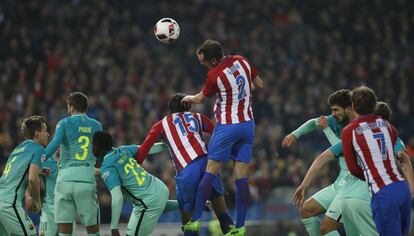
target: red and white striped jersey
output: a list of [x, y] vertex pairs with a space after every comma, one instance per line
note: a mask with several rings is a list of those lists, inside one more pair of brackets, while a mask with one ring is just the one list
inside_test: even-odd
[[215, 116], [217, 123], [224, 124], [234, 124], [243, 122], [253, 120], [253, 114], [251, 105], [252, 101], [252, 81], [258, 74], [256, 68], [247, 61], [244, 57], [237, 55], [223, 57], [217, 66], [211, 68], [207, 75], [206, 83], [202, 91], [202, 95], [209, 97], [216, 93], [217, 95], [217, 99], [214, 110]]
[[379, 117], [372, 115], [366, 115], [355, 120], [345, 127], [342, 133], [343, 151], [349, 171], [354, 175], [362, 179], [365, 179], [372, 193], [375, 194], [385, 186], [398, 181], [404, 181], [396, 165], [396, 160], [393, 147], [394, 148], [398, 135], [396, 129], [386, 121]]
[[164, 118], [153, 125], [145, 140], [139, 148], [137, 154], [137, 161], [142, 164], [152, 146], [158, 139], [163, 138], [169, 148], [172, 159], [177, 171], [177, 173], [188, 165], [193, 160], [200, 156], [207, 155], [207, 148], [202, 135], [203, 131], [212, 134], [215, 125], [203, 114], [191, 112], [181, 112], [167, 115]]

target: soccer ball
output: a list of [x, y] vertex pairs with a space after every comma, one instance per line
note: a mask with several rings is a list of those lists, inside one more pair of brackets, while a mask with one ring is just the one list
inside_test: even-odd
[[174, 19], [170, 18], [163, 18], [157, 22], [154, 28], [154, 33], [157, 39], [161, 42], [167, 44], [173, 43], [174, 41], [178, 39], [180, 32], [180, 28], [178, 24]]

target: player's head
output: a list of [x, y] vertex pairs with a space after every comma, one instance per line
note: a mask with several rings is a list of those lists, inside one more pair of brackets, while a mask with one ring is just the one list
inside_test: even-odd
[[112, 150], [113, 144], [112, 135], [109, 133], [105, 131], [98, 131], [94, 133], [92, 143], [92, 147], [93, 153], [96, 157], [101, 158], [103, 158], [108, 152]]
[[200, 63], [210, 69], [211, 68], [217, 65], [224, 55], [223, 49], [221, 45], [218, 41], [214, 40], [208, 39], [198, 47], [197, 52], [197, 56]]
[[329, 105], [332, 112], [333, 117], [335, 118], [338, 123], [348, 123], [352, 114], [352, 113], [351, 90], [347, 89], [343, 89], [336, 91], [329, 96], [327, 102]]
[[88, 98], [84, 93], [80, 92], [73, 92], [68, 95], [67, 100], [66, 98], [68, 112], [70, 115], [78, 113], [86, 113], [86, 112], [88, 108]]
[[374, 111], [375, 107], [377, 103], [377, 98], [373, 90], [365, 86], [361, 86], [356, 88], [352, 91], [352, 107], [355, 112], [360, 115], [372, 114]]
[[374, 112], [375, 115], [382, 116], [380, 117], [390, 122], [391, 122], [391, 118], [392, 112], [390, 107], [387, 103], [380, 101], [379, 100], [376, 104]]
[[31, 139], [45, 147], [46, 146], [47, 146], [50, 135], [47, 129], [47, 126], [45, 122], [45, 118], [41, 116], [35, 115], [34, 115], [23, 120], [21, 127], [22, 132], [25, 139]]
[[174, 113], [181, 112], [185, 112], [190, 110], [191, 106], [187, 107], [182, 105], [181, 100], [187, 95], [183, 93], [176, 93], [172, 95], [171, 94], [168, 104], [168, 106], [171, 114]]

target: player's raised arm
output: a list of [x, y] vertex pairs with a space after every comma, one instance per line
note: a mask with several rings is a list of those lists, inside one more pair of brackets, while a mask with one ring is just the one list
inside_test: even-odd
[[289, 147], [295, 143], [297, 139], [303, 135], [311, 132], [315, 130], [318, 126], [318, 118], [314, 118], [309, 120], [303, 124], [298, 128], [285, 137], [282, 142], [282, 146], [285, 147]]
[[185, 105], [188, 104], [201, 104], [206, 98], [206, 96], [201, 92], [195, 95], [188, 95], [183, 98], [181, 102]]

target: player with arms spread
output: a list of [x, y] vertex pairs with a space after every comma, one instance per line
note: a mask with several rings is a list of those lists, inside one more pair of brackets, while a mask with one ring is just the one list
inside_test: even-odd
[[250, 161], [251, 161], [254, 138], [254, 124], [252, 108], [252, 90], [263, 88], [263, 83], [258, 74], [256, 68], [243, 57], [239, 55], [230, 55], [224, 56], [223, 50], [221, 45], [218, 41], [210, 40], [206, 40], [197, 50], [198, 59], [202, 65], [206, 66], [209, 70], [205, 85], [201, 92], [195, 95], [188, 95], [182, 99], [182, 104], [200, 104], [208, 97], [217, 94], [217, 100], [214, 110], [217, 123], [208, 147], [208, 160], [206, 172], [203, 177], [198, 187], [194, 213], [190, 222], [183, 227], [190, 231], [199, 231], [200, 225], [200, 218], [205, 202], [211, 193], [212, 185], [224, 163], [233, 158], [235, 160], [234, 173], [235, 174], [237, 215], [236, 228], [231, 230], [228, 234], [235, 235], [245, 235], [245, 227], [244, 227], [249, 195], [249, 190], [247, 176]]
[[54, 137], [47, 147], [46, 152], [47, 156], [51, 157], [60, 146], [61, 153], [58, 168], [58, 173], [56, 182], [54, 206], [55, 221], [59, 224], [59, 235], [71, 235], [73, 221], [78, 212], [81, 222], [85, 225], [88, 235], [99, 235], [99, 209], [95, 176], [95, 168], [96, 158], [92, 152], [91, 143], [94, 132], [102, 130], [101, 124], [96, 120], [88, 117], [86, 114], [88, 106], [88, 99], [85, 94], [78, 92], [72, 92], [67, 98], [67, 105], [69, 116], [58, 122]]
[[[350, 174], [348, 170], [343, 157], [339, 157], [340, 172], [334, 183], [316, 193], [305, 202], [299, 201], [300, 211], [302, 221], [307, 231], [311, 236], [320, 235], [340, 235], [336, 230], [340, 226], [339, 223], [341, 216], [341, 212], [337, 195], [343, 186], [347, 177]], [[315, 118], [308, 121], [290, 134], [285, 137], [281, 146], [287, 147], [291, 146], [301, 136], [314, 130], [319, 126], [323, 127], [323, 132], [332, 146], [340, 141], [340, 137], [343, 127], [348, 124], [351, 114], [351, 91], [347, 89], [342, 89], [331, 94], [328, 98], [328, 103], [332, 111], [332, 115], [326, 117]], [[325, 217], [321, 224], [317, 216], [325, 212]], [[300, 185], [295, 194], [303, 192]], [[327, 123], [326, 127], [321, 126], [322, 123]]]
[[46, 158], [44, 147], [48, 144], [49, 136], [44, 118], [40, 116], [31, 116], [23, 121], [22, 126], [22, 130], [25, 140], [12, 151], [8, 158], [5, 169], [0, 179], [0, 235], [36, 235], [36, 230], [32, 222], [22, 207], [22, 202], [24, 198], [27, 187], [33, 202], [30, 207], [33, 212], [39, 212], [41, 208], [40, 189], [40, 182], [39, 175], [41, 164]]
[[[134, 208], [127, 227], [127, 236], [149, 235], [153, 231], [162, 212], [166, 211], [177, 210], [179, 206], [175, 200], [171, 202], [173, 206], [166, 207], [169, 193], [167, 186], [160, 180], [147, 172], [136, 162], [135, 157], [140, 146], [134, 145], [130, 145], [113, 148], [113, 143], [112, 136], [108, 133], [104, 131], [99, 131], [94, 134], [92, 143], [94, 156], [104, 159], [100, 170], [100, 174], [110, 192], [112, 199], [111, 230], [112, 236], [116, 236], [120, 235], [118, 225], [122, 209], [123, 199], [133, 204]], [[154, 154], [163, 150], [163, 144], [158, 144], [151, 149], [150, 154]]]
[[403, 178], [397, 168], [395, 155], [393, 149], [397, 139], [397, 131], [389, 122], [373, 114], [377, 101], [375, 93], [368, 87], [362, 86], [352, 90], [352, 108], [357, 118], [344, 128], [342, 135], [343, 149], [346, 162], [350, 172], [355, 176], [366, 181], [372, 196], [371, 205], [373, 217], [378, 231], [380, 235], [403, 235], [408, 233], [410, 222], [410, 216], [411, 200], [409, 188], [407, 183]]
[[[205, 115], [189, 111], [189, 108], [182, 105], [181, 101], [186, 94], [179, 93], [171, 95], [168, 106], [171, 113], [153, 125], [147, 137], [140, 148], [137, 154], [137, 160], [141, 165], [155, 141], [162, 137], [168, 145], [170, 150], [171, 155], [177, 173], [176, 178], [176, 194], [180, 207], [183, 225], [189, 222], [194, 209], [195, 197], [199, 183], [205, 172], [207, 161], [207, 150], [206, 145], [203, 139], [203, 132], [211, 134], [214, 128], [213, 124]], [[209, 197], [216, 214], [220, 222], [221, 227], [224, 234], [228, 232], [233, 222], [227, 211], [223, 195], [223, 187], [219, 178], [216, 178], [213, 183], [213, 190]], [[184, 231], [184, 235], [194, 235], [195, 233]]]

